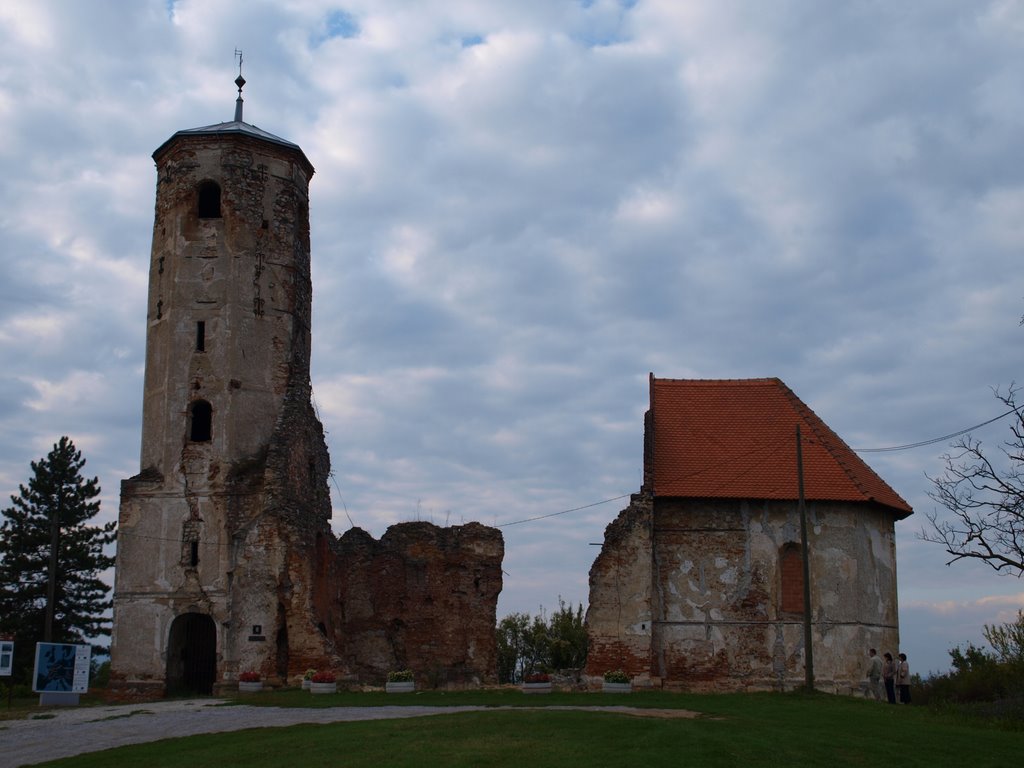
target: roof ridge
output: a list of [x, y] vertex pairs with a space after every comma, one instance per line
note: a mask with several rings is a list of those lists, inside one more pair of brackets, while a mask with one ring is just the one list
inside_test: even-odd
[[[840, 436], [825, 423], [812, 408], [805, 403], [783, 382], [778, 382], [786, 397], [792, 401], [801, 418], [814, 433], [818, 440], [854, 486], [869, 500], [882, 503], [867, 485], [863, 482], [862, 473], [854, 470], [846, 456], [851, 457], [860, 464], [889, 491], [900, 501], [906, 502], [882, 477], [872, 470]], [[841, 447], [846, 451], [836, 450]]]
[[775, 383], [782, 384], [782, 380], [777, 377], [730, 378], [708, 378], [704, 379], [696, 378], [683, 379], [677, 378], [666, 378], [656, 377], [651, 373], [652, 380], [661, 383], [690, 385], [697, 384], [730, 384], [747, 385], [753, 383], [760, 383], [764, 384]]

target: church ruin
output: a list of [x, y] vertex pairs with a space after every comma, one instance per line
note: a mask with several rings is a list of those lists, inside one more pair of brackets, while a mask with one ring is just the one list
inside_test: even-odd
[[308, 668], [331, 670], [354, 682], [381, 683], [389, 670], [412, 668], [422, 686], [465, 686], [496, 680], [495, 610], [502, 583], [503, 540], [499, 531], [476, 523], [445, 528], [417, 522], [392, 526], [378, 542], [357, 528], [337, 539], [330, 530], [329, 458], [322, 427], [312, 405], [310, 378], [311, 294], [308, 184], [315, 170], [299, 146], [242, 121], [241, 75], [234, 121], [177, 132], [153, 153], [158, 176], [150, 268], [140, 473], [122, 483], [112, 633], [112, 687], [128, 696], [183, 691], [206, 693], [234, 684], [242, 671], [255, 671], [271, 683], [293, 682]]
[[631, 502], [606, 529], [603, 546], [590, 571], [590, 603], [586, 619], [590, 641], [586, 673], [595, 678], [612, 669], [625, 669], [639, 685], [699, 691], [791, 689], [805, 684], [803, 544], [800, 531], [796, 427], [800, 428], [808, 530], [811, 638], [815, 687], [844, 694], [857, 689], [869, 647], [897, 652], [899, 642], [894, 522], [913, 514], [908, 504], [858, 457], [812, 410], [778, 379], [724, 380], [658, 380], [650, 375], [650, 408], [645, 416], [643, 485]]

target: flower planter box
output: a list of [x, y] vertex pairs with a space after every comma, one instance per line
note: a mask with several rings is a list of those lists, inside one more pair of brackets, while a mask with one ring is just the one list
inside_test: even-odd
[[410, 693], [415, 691], [415, 681], [397, 681], [395, 682], [386, 682], [385, 687], [385, 691], [388, 693]]
[[631, 693], [632, 689], [632, 685], [628, 682], [622, 683], [604, 681], [602, 684], [602, 691], [605, 693]]
[[335, 682], [325, 683], [311, 682], [309, 691], [313, 694], [330, 694], [337, 693], [337, 683]]
[[538, 682], [536, 683], [522, 683], [521, 687], [523, 694], [548, 694], [552, 692], [552, 682]]
[[238, 684], [238, 690], [242, 693], [253, 693], [263, 691], [263, 685], [262, 681], [249, 682], [241, 681]]

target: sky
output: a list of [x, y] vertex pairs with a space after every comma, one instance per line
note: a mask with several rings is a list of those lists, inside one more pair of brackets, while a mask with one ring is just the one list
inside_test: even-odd
[[[1006, 410], [992, 394], [1020, 377], [1024, 291], [1019, 268], [1024, 236], [1024, 78], [1024, 1], [736, 0], [416, 0], [122, 0], [8, 0], [0, 5], [0, 493], [3, 505], [62, 434], [72, 438], [103, 487], [101, 520], [116, 519], [120, 481], [138, 473], [148, 270], [156, 180], [152, 152], [176, 131], [233, 119], [238, 48], [243, 51], [245, 121], [300, 145], [317, 170], [310, 188], [314, 296], [312, 382], [332, 459], [335, 532], [357, 525], [379, 538], [390, 524], [415, 520], [500, 525], [507, 546], [498, 615], [587, 602], [588, 572], [606, 526], [639, 488], [649, 372], [664, 378], [780, 378], [854, 449], [917, 443], [984, 422]], [[977, 563], [948, 564], [944, 549], [918, 538], [936, 504], [926, 495], [949, 443], [861, 456], [917, 510], [896, 526], [902, 647], [916, 672], [946, 670], [952, 645], [982, 642], [982, 625], [1012, 620], [1024, 603], [1024, 582]], [[1004, 419], [972, 433], [993, 451], [1011, 435]]]

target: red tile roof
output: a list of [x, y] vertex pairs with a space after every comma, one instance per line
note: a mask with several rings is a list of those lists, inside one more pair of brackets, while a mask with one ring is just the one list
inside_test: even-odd
[[801, 428], [805, 496], [806, 500], [874, 502], [891, 508], [899, 519], [912, 515], [912, 508], [779, 379], [717, 380], [687, 380], [657, 379], [651, 373], [650, 392], [653, 433], [653, 493], [660, 497], [735, 498], [797, 500], [796, 426]]

